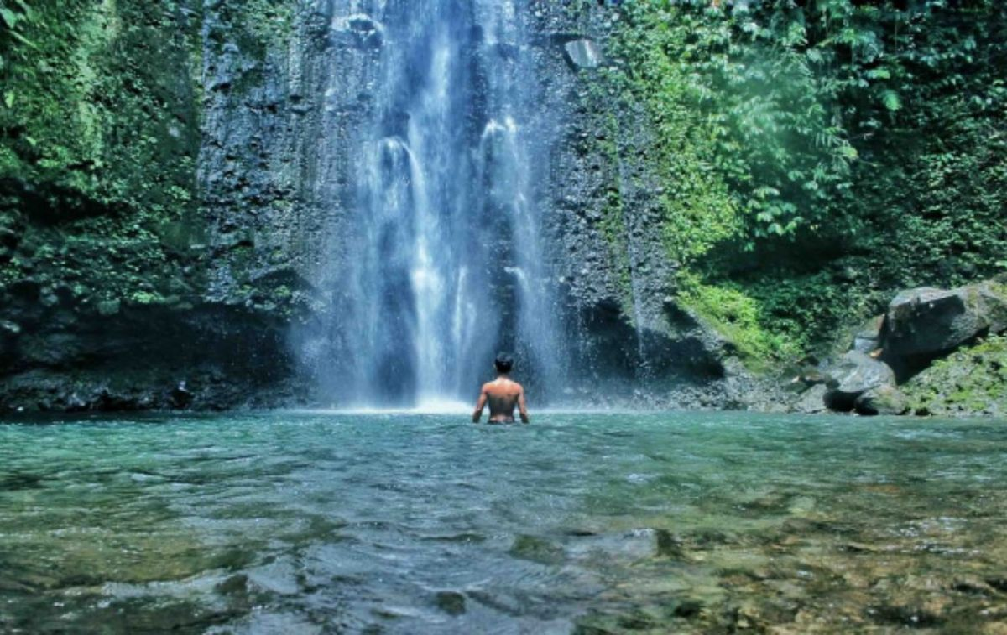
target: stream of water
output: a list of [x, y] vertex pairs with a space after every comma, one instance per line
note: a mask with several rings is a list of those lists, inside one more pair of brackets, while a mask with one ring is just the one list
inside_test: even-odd
[[544, 157], [529, 156], [524, 121], [537, 93], [519, 3], [514, 0], [388, 0], [372, 7], [382, 46], [373, 86], [374, 114], [360, 146], [352, 151], [357, 160], [356, 197], [347, 230], [353, 235], [348, 251], [335, 258], [347, 269], [336, 281], [335, 295], [343, 301], [332, 313], [330, 348], [321, 356], [323, 388], [340, 405], [371, 404], [419, 405], [440, 399], [470, 397], [474, 378], [485, 375], [497, 350], [514, 351], [526, 376], [545, 391], [560, 377], [564, 352], [553, 308], [556, 298], [543, 262], [540, 216], [535, 202], [533, 178], [544, 179]]
[[66, 633], [711, 633], [774, 628], [776, 633], [849, 632], [1003, 632], [1007, 624], [1007, 429], [1002, 424], [819, 417], [779, 417], [744, 414], [543, 414], [530, 426], [472, 426], [462, 415], [275, 413], [203, 417], [89, 418], [57, 424], [0, 425], [0, 633]]

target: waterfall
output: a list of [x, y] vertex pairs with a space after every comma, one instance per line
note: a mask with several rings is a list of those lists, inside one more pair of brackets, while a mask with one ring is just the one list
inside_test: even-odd
[[556, 384], [564, 367], [550, 275], [544, 263], [540, 218], [533, 193], [534, 178], [545, 172], [530, 157], [523, 115], [531, 108], [535, 89], [521, 13], [513, 0], [386, 0], [370, 7], [381, 34], [380, 67], [370, 88], [375, 107], [359, 148], [350, 150], [355, 163], [355, 197], [346, 226], [350, 236], [337, 260], [345, 270], [332, 277], [332, 296], [343, 299], [332, 313], [328, 338], [315, 358], [319, 374], [328, 378], [332, 400], [344, 404], [418, 405], [428, 401], [471, 398], [488, 374], [493, 356], [499, 348], [517, 353], [519, 375], [543, 391]]

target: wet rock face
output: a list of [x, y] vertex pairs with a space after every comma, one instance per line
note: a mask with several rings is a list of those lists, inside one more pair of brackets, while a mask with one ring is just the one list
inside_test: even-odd
[[273, 277], [289, 278], [294, 289], [309, 295], [341, 266], [328, 251], [339, 253], [339, 222], [351, 198], [352, 162], [349, 149], [370, 109], [367, 88], [380, 41], [380, 26], [365, 15], [349, 11], [349, 2], [278, 3], [288, 10], [286, 31], [266, 34], [250, 42], [245, 22], [256, 17], [217, 9], [206, 12], [203, 48], [203, 82], [206, 95], [199, 177], [203, 208], [211, 226], [208, 249], [212, 251], [210, 298], [227, 303], [247, 301], [249, 293]]
[[627, 104], [599, 89], [598, 72], [606, 64], [605, 47], [619, 20], [617, 6], [600, 6], [576, 13], [559, 3], [531, 3], [530, 16], [535, 64], [543, 85], [542, 108], [529, 123], [536, 132], [529, 136], [550, 142], [534, 150], [549, 155], [549, 178], [539, 196], [547, 235], [549, 266], [561, 284], [560, 310], [571, 342], [574, 374], [586, 374], [586, 384], [596, 387], [601, 379], [612, 382], [613, 391], [635, 397], [642, 404], [687, 407], [756, 407], [767, 410], [780, 400], [774, 390], [757, 384], [740, 365], [727, 363], [732, 356], [731, 346], [677, 303], [674, 282], [677, 264], [671, 261], [661, 235], [664, 212], [660, 198], [666, 184], [647, 157], [653, 155], [654, 139], [642, 104]]
[[[739, 402], [740, 382], [726, 383], [744, 369], [723, 364], [732, 353], [722, 340], [675, 305], [673, 282], [676, 265], [668, 260], [660, 232], [662, 177], [643, 159], [654, 142], [642, 106], [624, 104], [609, 96], [587, 97], [594, 73], [605, 63], [605, 42], [618, 18], [615, 7], [601, 7], [575, 15], [560, 3], [519, 3], [531, 33], [530, 57], [541, 86], [540, 107], [519, 114], [529, 157], [545, 157], [549, 168], [536, 176], [531, 196], [541, 209], [545, 266], [560, 292], [550, 301], [571, 346], [569, 375], [580, 378], [569, 387], [572, 393], [594, 393], [600, 380], [612, 381], [613, 393], [642, 402], [713, 406]], [[306, 351], [305, 366], [313, 365], [312, 344], [350, 299], [338, 295], [339, 281], [350, 268], [347, 262], [360, 159], [359, 154], [376, 113], [375, 86], [386, 27], [350, 0], [298, 4], [287, 39], [257, 52], [243, 48], [227, 15], [210, 11], [204, 70], [208, 93], [200, 175], [212, 228], [211, 300], [247, 304], [249, 292], [280, 276], [304, 306], [308, 328], [294, 327], [294, 346]], [[503, 58], [516, 52], [500, 49]]]
[[579, 69], [591, 69], [599, 67], [603, 61], [600, 50], [595, 42], [590, 39], [583, 38], [567, 42], [564, 46], [569, 62]]
[[23, 312], [24, 333], [12, 338], [0, 357], [0, 412], [55, 412], [167, 410], [220, 410], [248, 406], [277, 406], [289, 403], [296, 397], [290, 378], [294, 375], [293, 361], [286, 346], [283, 322], [237, 308], [212, 305], [188, 307], [123, 307], [115, 316], [103, 316], [85, 309], [46, 311], [35, 316]]
[[[271, 3], [206, 2], [187, 14], [203, 20], [190, 57], [200, 68], [178, 69], [180, 84], [199, 76], [188, 89], [196, 115], [190, 127], [168, 131], [198, 144], [192, 213], [157, 225], [158, 237], [172, 253], [165, 265], [176, 287], [148, 313], [130, 296], [67, 299], [67, 285], [11, 289], [13, 300], [0, 315], [0, 359], [5, 405], [31, 404], [41, 409], [228, 407], [244, 402], [232, 389], [288, 394], [289, 383], [304, 377], [294, 354], [308, 348], [302, 325], [328, 325], [348, 299], [336, 297], [334, 282], [347, 272], [348, 217], [357, 204], [358, 154], [377, 109], [373, 89], [381, 50], [387, 45], [384, 25], [353, 0], [280, 1]], [[531, 30], [531, 57], [542, 88], [536, 109], [521, 115], [530, 156], [543, 157], [544, 168], [530, 194], [541, 208], [545, 266], [558, 291], [548, 308], [558, 316], [570, 344], [571, 398], [597, 394], [599, 382], [610, 382], [612, 400], [630, 400], [640, 406], [747, 407], [753, 393], [760, 408], [770, 408], [776, 397], [757, 386], [733, 360], [731, 346], [675, 303], [675, 263], [670, 261], [660, 233], [662, 177], [643, 159], [654, 144], [643, 108], [588, 89], [606, 61], [605, 48], [618, 17], [616, 8], [598, 6], [576, 15], [561, 3], [517, 3]], [[23, 234], [16, 216], [0, 216], [0, 264], [13, 257]], [[187, 395], [177, 392], [178, 381], [199, 375], [208, 379], [187, 382]], [[137, 373], [136, 356], [145, 356], [146, 374]], [[247, 352], [247, 360], [234, 361], [235, 350]], [[501, 46], [504, 59], [518, 53]], [[233, 324], [214, 324], [225, 315]]]

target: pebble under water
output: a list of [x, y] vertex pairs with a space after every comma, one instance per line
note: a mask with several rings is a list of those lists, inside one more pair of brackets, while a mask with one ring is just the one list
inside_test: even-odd
[[474, 426], [458, 415], [274, 413], [204, 417], [91, 418], [51, 425], [0, 425], [0, 633], [575, 633], [864, 632], [1007, 633], [1007, 427], [994, 423], [751, 415], [746, 413], [539, 415], [532, 426]]

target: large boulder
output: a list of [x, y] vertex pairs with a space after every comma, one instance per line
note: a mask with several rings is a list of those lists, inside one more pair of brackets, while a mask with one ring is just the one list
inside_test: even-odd
[[995, 334], [1000, 334], [1007, 331], [1007, 284], [994, 280], [990, 280], [964, 288], [977, 305], [980, 317], [986, 325], [989, 332]]
[[1007, 285], [995, 279], [954, 289], [950, 291], [926, 287], [907, 290], [898, 294], [890, 303], [881, 337], [881, 344], [884, 350], [883, 359], [895, 369], [900, 382], [905, 381], [927, 367], [935, 359], [943, 356], [987, 334], [1003, 333], [1007, 328]]
[[817, 384], [802, 393], [799, 399], [793, 406], [793, 412], [801, 414], [819, 414], [827, 411], [825, 400], [828, 390], [827, 384]]
[[895, 373], [888, 365], [861, 352], [853, 350], [846, 353], [840, 362], [829, 371], [828, 389], [825, 395], [825, 403], [830, 409], [846, 412], [854, 409], [857, 399], [868, 391], [883, 386], [895, 386]]
[[890, 303], [886, 318], [884, 337], [885, 357], [895, 359], [934, 356], [954, 349], [972, 339], [987, 326], [980, 314], [978, 304], [973, 296], [964, 289], [946, 290], [924, 287], [900, 292]]

